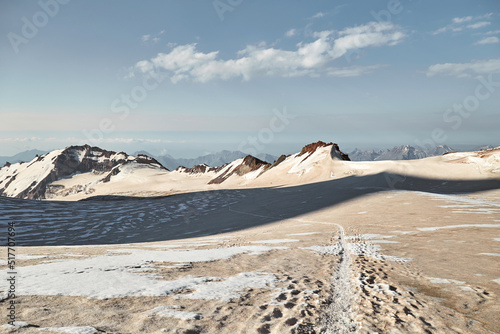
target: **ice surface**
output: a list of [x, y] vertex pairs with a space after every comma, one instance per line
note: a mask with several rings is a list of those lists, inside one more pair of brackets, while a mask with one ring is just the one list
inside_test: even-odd
[[197, 286], [195, 292], [187, 294], [177, 295], [176, 298], [197, 299], [218, 299], [224, 301], [228, 301], [234, 298], [238, 298], [241, 296], [237, 293], [247, 288], [260, 289], [274, 286], [276, 279], [275, 274], [267, 273], [244, 272], [222, 281], [212, 282]]
[[82, 326], [84, 327], [51, 327], [39, 328], [39, 330], [44, 331], [49, 331], [61, 333], [80, 334], [93, 334], [98, 332], [95, 328], [87, 326]]
[[262, 243], [269, 244], [286, 243], [294, 242], [298, 242], [301, 240], [295, 239], [272, 239], [268, 240], [264, 240], [254, 241], [250, 241], [253, 243]]
[[476, 227], [480, 227], [491, 228], [500, 227], [500, 224], [463, 224], [459, 225], [452, 225], [436, 227], [417, 228], [418, 230], [423, 231], [434, 231], [442, 229], [462, 228]]
[[[206, 282], [213, 280], [213, 278], [206, 278], [186, 277], [176, 281], [159, 280], [152, 274], [134, 272], [133, 268], [151, 265], [151, 262], [168, 262], [181, 263], [215, 261], [230, 258], [235, 255], [246, 253], [250, 255], [260, 254], [275, 249], [280, 249], [284, 247], [272, 247], [260, 245], [245, 246], [198, 250], [169, 250], [165, 251], [134, 249], [119, 249], [118, 252], [130, 254], [118, 255], [102, 255], [84, 259], [66, 259], [61, 261], [30, 266], [18, 267], [19, 279], [23, 284], [18, 287], [18, 294], [23, 295], [57, 295], [80, 296], [95, 298], [111, 298], [129, 296], [158, 296], [171, 294], [172, 292], [189, 286], [194, 287]], [[1, 275], [7, 275], [7, 270], [1, 270]], [[249, 276], [243, 276], [242, 280], [250, 280]], [[8, 283], [2, 282], [3, 287]]]
[[153, 309], [147, 312], [147, 316], [155, 316], [173, 318], [185, 320], [198, 320], [204, 317], [198, 313], [182, 311], [178, 310], [179, 307], [171, 306], [161, 306]]
[[29, 324], [27, 322], [21, 321], [15, 321], [14, 320], [13, 325], [9, 324], [5, 324], [1, 326], [6, 329], [15, 330], [20, 328], [27, 327]]

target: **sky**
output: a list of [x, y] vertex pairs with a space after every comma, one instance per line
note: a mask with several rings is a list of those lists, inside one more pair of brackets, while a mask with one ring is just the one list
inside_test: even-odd
[[192, 157], [224, 150], [239, 150], [249, 153], [289, 154], [299, 151], [302, 146], [320, 140], [338, 143], [342, 150], [383, 148], [406, 144], [423, 146], [500, 145], [500, 2], [493, 0], [451, 0], [429, 1], [410, 0], [362, 1], [237, 0], [131, 1], [21, 0], [0, 2], [0, 153], [5, 156], [31, 149], [49, 150], [84, 144], [130, 153], [140, 150], [177, 157]]

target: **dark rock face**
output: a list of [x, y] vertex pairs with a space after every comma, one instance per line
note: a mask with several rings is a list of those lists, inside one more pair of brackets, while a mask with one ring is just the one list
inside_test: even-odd
[[17, 175], [12, 176], [14, 177], [10, 177], [10, 176], [6, 178], [9, 178], [9, 181], [6, 183], [5, 188], [6, 188], [16, 179]]
[[97, 147], [91, 147], [87, 145], [84, 146], [72, 146], [67, 148], [59, 155], [58, 155], [53, 163], [58, 177], [62, 177], [70, 175], [76, 172], [80, 172], [85, 173], [94, 170], [100, 172], [104, 172], [110, 170], [117, 165], [127, 161], [128, 155], [122, 152], [122, 157], [117, 159], [110, 159], [116, 152], [103, 150]]
[[282, 155], [269, 167], [272, 168], [278, 165], [286, 159], [289, 155]]
[[225, 164], [221, 166], [215, 167], [211, 167], [205, 164], [199, 164], [189, 168], [187, 168], [183, 166], [179, 166], [176, 170], [182, 172], [190, 174], [201, 174], [209, 172], [218, 172], [224, 168], [227, 164]]
[[186, 173], [187, 172], [191, 174], [195, 174], [204, 173], [211, 169], [210, 168], [210, 167], [204, 164], [200, 164], [192, 167], [193, 168], [186, 169]]
[[139, 154], [136, 158], [135, 160], [137, 163], [144, 164], [154, 165], [161, 168], [161, 169], [168, 170], [167, 168], [166, 168], [159, 162], [155, 159], [146, 155], [142, 154]]
[[312, 143], [307, 145], [303, 147], [301, 151], [298, 155], [299, 156], [301, 156], [307, 153], [308, 153], [308, 157], [309, 156], [317, 150], [318, 148], [333, 145], [333, 143], [332, 142], [328, 143], [326, 143], [322, 141], [317, 141], [319, 142]]
[[106, 177], [103, 180], [102, 178], [102, 182], [106, 183], [110, 181], [112, 176], [118, 175], [120, 171], [119, 167], [116, 167], [112, 169], [110, 173], [108, 173]]
[[261, 160], [250, 155], [248, 155], [243, 159], [242, 163], [231, 170], [228, 169], [226, 172], [211, 180], [208, 184], [219, 184], [223, 182], [227, 179], [234, 174], [241, 176], [253, 171], [257, 170], [264, 166], [264, 171], [270, 167], [270, 164]]
[[241, 164], [234, 169], [234, 170], [236, 174], [241, 176], [247, 173], [258, 169], [262, 167], [263, 166], [270, 166], [270, 164], [261, 160], [250, 155], [247, 155], [243, 160], [242, 164]]
[[45, 193], [47, 185], [52, 182], [56, 180], [58, 180], [54, 178], [53, 172], [47, 176], [47, 177], [37, 184], [38, 183], [34, 182], [27, 188], [22, 192], [17, 195], [16, 198], [33, 199], [44, 199], [45, 197]]
[[335, 143], [329, 142], [331, 143], [326, 143], [322, 141], [317, 141], [319, 142], [312, 143], [305, 146], [302, 149], [298, 156], [303, 156], [301, 155], [307, 154], [307, 156], [303, 159], [305, 160], [306, 159], [311, 155], [319, 148], [323, 147], [332, 146], [332, 149], [330, 153], [331, 157], [333, 158], [335, 157], [344, 160], [350, 161], [348, 155], [340, 151], [339, 146]]
[[70, 146], [54, 158], [52, 170], [49, 175], [40, 182], [32, 185], [16, 196], [17, 198], [36, 199], [44, 199], [47, 185], [57, 180], [71, 175], [77, 172], [84, 173], [92, 171], [101, 172], [111, 171], [114, 167], [127, 161], [128, 156], [124, 153], [117, 159], [109, 159], [116, 154], [116, 152], [103, 150], [97, 147], [92, 147], [87, 145], [82, 146]]
[[[17, 198], [32, 199], [44, 199], [48, 185], [53, 182], [76, 173], [86, 173], [90, 172], [101, 173], [108, 173], [106, 177], [101, 181], [108, 183], [113, 175], [117, 175], [120, 171], [119, 166], [134, 162], [145, 165], [150, 165], [151, 167], [165, 169], [157, 160], [144, 155], [140, 155], [134, 159], [130, 159], [130, 156], [123, 152], [117, 153], [113, 151], [104, 150], [98, 147], [92, 147], [87, 144], [82, 146], [71, 146], [66, 148], [58, 155], [53, 158], [52, 164], [53, 166], [49, 174], [39, 182], [34, 182], [28, 187], [16, 196]], [[36, 162], [46, 159], [47, 155], [37, 157]], [[6, 189], [15, 178], [15, 175], [5, 186], [2, 190]]]
[[333, 147], [330, 153], [331, 153], [332, 158], [335, 157], [341, 159], [341, 160], [350, 161], [350, 160], [349, 156], [341, 151], [340, 152], [339, 146], [335, 143], [333, 143]]

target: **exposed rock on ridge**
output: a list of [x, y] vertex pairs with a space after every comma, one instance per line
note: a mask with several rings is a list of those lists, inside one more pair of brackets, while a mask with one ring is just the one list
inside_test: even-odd
[[211, 167], [205, 164], [199, 164], [189, 168], [187, 168], [183, 166], [179, 166], [176, 170], [177, 171], [186, 173], [191, 174], [199, 174], [211, 172], [218, 172], [226, 166], [228, 164], [225, 164], [221, 166], [215, 167]]
[[250, 155], [247, 155], [242, 161], [242, 162], [235, 167], [231, 164], [227, 165], [229, 166], [222, 174], [211, 180], [208, 184], [219, 184], [223, 182], [227, 179], [234, 174], [241, 176], [253, 171], [260, 169], [264, 166], [263, 171], [270, 167], [270, 164], [261, 160]]
[[307, 155], [304, 160], [306, 159], [313, 154], [317, 150], [322, 147], [332, 146], [332, 148], [331, 155], [333, 159], [335, 157], [340, 159], [349, 161], [350, 160], [347, 154], [344, 153], [340, 151], [339, 146], [335, 143], [329, 142], [331, 143], [326, 143], [322, 141], [317, 141], [319, 142], [312, 143], [305, 146], [302, 149], [298, 156], [303, 156], [301, 155], [307, 154]]
[[[154, 168], [165, 169], [159, 162], [152, 158], [142, 155], [135, 158], [124, 153], [104, 150], [98, 147], [92, 147], [88, 145], [81, 146], [70, 146], [59, 152], [58, 154], [53, 152], [36, 157], [26, 166], [20, 164], [5, 166], [0, 171], [6, 173], [10, 173], [4, 178], [10, 180], [0, 190], [0, 195], [5, 195], [18, 198], [33, 199], [44, 199], [48, 185], [57, 180], [79, 173], [87, 173], [91, 172], [96, 174], [109, 173], [101, 180], [108, 183], [113, 175], [117, 175], [121, 170], [116, 167], [126, 165], [134, 162], [146, 166]], [[28, 185], [21, 183], [13, 189], [9, 188], [20, 172], [26, 180], [33, 181]]]

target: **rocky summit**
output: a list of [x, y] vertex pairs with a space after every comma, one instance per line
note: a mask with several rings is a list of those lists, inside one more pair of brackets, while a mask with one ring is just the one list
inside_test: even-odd
[[27, 163], [6, 164], [0, 171], [0, 195], [19, 198], [32, 199], [45, 199], [47, 188], [54, 181], [69, 177], [76, 174], [91, 173], [102, 176], [102, 182], [108, 182], [113, 175], [117, 175], [120, 171], [120, 167], [133, 164], [142, 167], [154, 168], [160, 170], [166, 170], [159, 162], [152, 158], [144, 155], [133, 157], [123, 152], [118, 152], [104, 150], [98, 147], [92, 147], [88, 145], [81, 146], [70, 146], [62, 150], [58, 150], [36, 157], [31, 161]]

